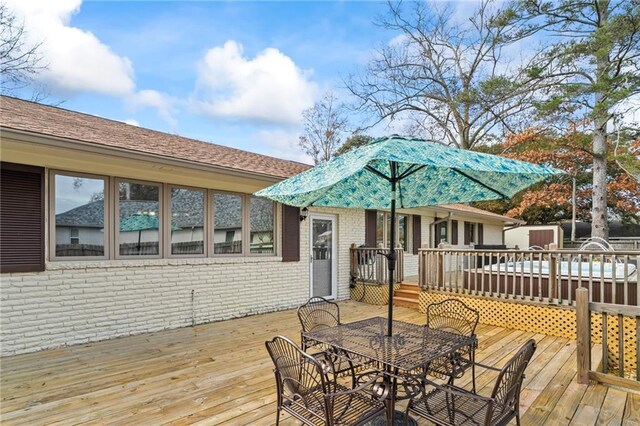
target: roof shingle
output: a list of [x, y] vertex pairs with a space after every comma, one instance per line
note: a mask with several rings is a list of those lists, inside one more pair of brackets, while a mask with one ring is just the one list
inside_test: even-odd
[[230, 169], [264, 174], [279, 178], [287, 178], [310, 168], [311, 166], [301, 163], [276, 158], [152, 130], [127, 124], [121, 122], [59, 108], [22, 100], [10, 97], [2, 96], [0, 100], [0, 127], [89, 143], [107, 147], [118, 148], [175, 159]]

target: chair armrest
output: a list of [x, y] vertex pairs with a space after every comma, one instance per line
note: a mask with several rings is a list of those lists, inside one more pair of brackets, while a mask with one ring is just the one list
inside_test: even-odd
[[492, 404], [496, 401], [492, 398], [483, 396], [461, 388], [451, 385], [446, 384], [442, 385], [438, 384], [427, 379], [425, 379], [425, 383], [430, 386], [442, 392], [461, 398], [469, 399], [488, 404]]
[[489, 370], [500, 372], [501, 370], [502, 369], [498, 368], [484, 364], [477, 362], [475, 362], [475, 365], [482, 368]]
[[[334, 398], [341, 396], [354, 394], [362, 391], [375, 384], [377, 380], [385, 377], [381, 374], [376, 374], [370, 379], [366, 382], [346, 391], [342, 391], [331, 393], [326, 394], [325, 397], [333, 399]], [[388, 394], [388, 389], [381, 389], [375, 392], [373, 396], [380, 400], [385, 400]]]

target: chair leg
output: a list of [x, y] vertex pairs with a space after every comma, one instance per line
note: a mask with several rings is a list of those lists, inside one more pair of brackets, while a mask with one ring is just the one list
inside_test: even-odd
[[519, 426], [520, 426], [520, 420], [519, 413], [516, 413], [516, 425]]
[[404, 418], [404, 426], [408, 426], [408, 420], [410, 416], [410, 410], [413, 402], [414, 401], [410, 400], [405, 411]]
[[278, 426], [279, 425], [280, 417], [281, 410], [279, 406], [277, 409], [276, 416], [276, 423], [275, 421], [276, 426]]

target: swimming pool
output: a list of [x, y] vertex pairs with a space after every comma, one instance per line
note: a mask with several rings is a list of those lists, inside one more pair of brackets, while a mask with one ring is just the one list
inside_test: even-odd
[[[558, 263], [560, 276], [567, 277], [588, 279], [590, 277], [597, 279], [603, 278], [608, 279], [622, 280], [626, 277], [630, 281], [637, 281], [637, 270], [636, 265], [629, 263], [625, 264], [621, 263], [584, 262], [574, 262], [562, 261]], [[549, 261], [543, 260], [536, 260], [532, 261], [510, 262], [488, 265], [483, 268], [487, 271], [495, 271], [498, 273], [513, 273], [529, 275], [549, 275]]]

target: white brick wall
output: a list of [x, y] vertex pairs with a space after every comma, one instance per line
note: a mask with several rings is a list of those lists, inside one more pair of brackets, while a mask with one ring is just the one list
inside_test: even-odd
[[[2, 356], [106, 339], [120, 336], [167, 329], [255, 314], [298, 306], [309, 298], [309, 242], [308, 221], [301, 224], [301, 262], [283, 262], [277, 257], [252, 257], [238, 258], [49, 262], [45, 272], [4, 274], [0, 277], [0, 352]], [[337, 215], [338, 231], [338, 299], [349, 298], [349, 248], [352, 243], [361, 243], [364, 239], [364, 210], [358, 210], [321, 208], [310, 211]]]

